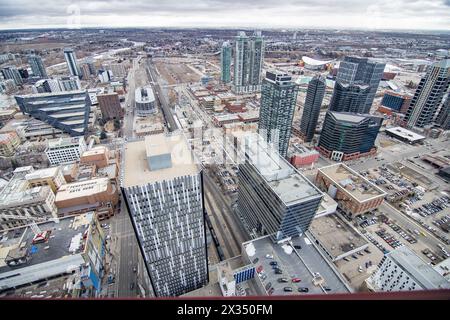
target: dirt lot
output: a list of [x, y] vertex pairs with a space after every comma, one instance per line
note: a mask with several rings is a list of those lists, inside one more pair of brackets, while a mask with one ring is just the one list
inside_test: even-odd
[[200, 76], [196, 73], [184, 63], [170, 63], [159, 61], [156, 64], [156, 66], [158, 71], [161, 75], [167, 82], [169, 85], [174, 84], [181, 83], [196, 82], [200, 81]]

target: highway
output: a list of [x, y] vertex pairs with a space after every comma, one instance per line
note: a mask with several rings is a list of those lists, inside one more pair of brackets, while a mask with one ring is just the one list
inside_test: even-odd
[[177, 124], [174, 119], [173, 115], [166, 97], [159, 83], [157, 72], [154, 65], [150, 59], [145, 60], [147, 64], [147, 68], [146, 68], [149, 79], [152, 84], [156, 92], [156, 97], [158, 101], [166, 122], [166, 124], [170, 132], [175, 131], [179, 129]]

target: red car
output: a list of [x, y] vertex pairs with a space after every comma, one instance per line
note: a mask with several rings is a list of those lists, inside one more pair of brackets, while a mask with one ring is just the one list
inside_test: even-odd
[[259, 273], [263, 270], [263, 266], [260, 266], [256, 269], [257, 273]]
[[301, 279], [299, 278], [294, 278], [293, 277], [292, 282], [295, 283], [301, 282]]

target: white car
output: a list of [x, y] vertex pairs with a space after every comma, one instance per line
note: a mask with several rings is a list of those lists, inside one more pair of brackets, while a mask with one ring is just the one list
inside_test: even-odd
[[273, 259], [273, 255], [270, 254], [266, 254], [266, 258], [269, 259]]

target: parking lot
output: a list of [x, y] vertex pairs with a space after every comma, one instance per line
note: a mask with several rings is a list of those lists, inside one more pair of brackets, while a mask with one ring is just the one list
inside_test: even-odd
[[[301, 237], [293, 239], [292, 244], [287, 243], [279, 245], [274, 243], [268, 237], [261, 238], [252, 242], [256, 252], [253, 256], [249, 257], [251, 261], [256, 268], [258, 276], [269, 295], [317, 294], [332, 293], [344, 293], [349, 291], [328, 264], [324, 264], [322, 258], [309, 239], [305, 237]], [[307, 292], [301, 292], [299, 288], [307, 288]], [[277, 269], [281, 270], [281, 274], [278, 270]]]

